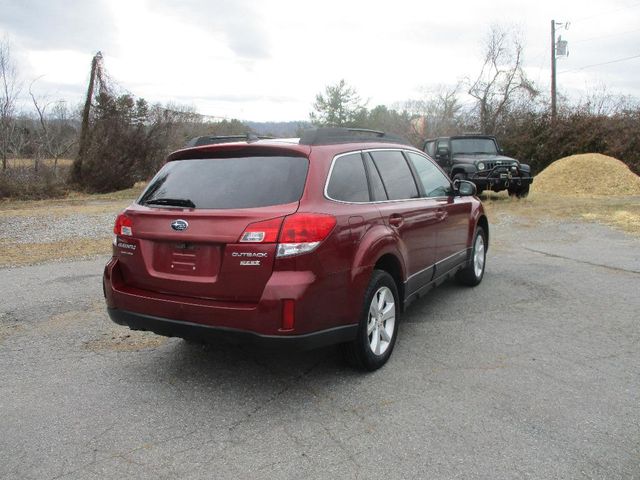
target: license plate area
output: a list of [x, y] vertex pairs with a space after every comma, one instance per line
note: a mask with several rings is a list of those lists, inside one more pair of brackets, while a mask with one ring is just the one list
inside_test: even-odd
[[178, 242], [158, 242], [154, 245], [153, 262], [153, 269], [158, 272], [188, 276], [205, 277], [211, 277], [216, 275], [219, 269], [220, 263], [220, 246], [215, 244], [205, 244]]

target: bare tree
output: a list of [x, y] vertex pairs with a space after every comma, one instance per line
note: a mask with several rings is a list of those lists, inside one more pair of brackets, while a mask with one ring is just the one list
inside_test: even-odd
[[2, 169], [6, 171], [7, 165], [7, 159], [16, 127], [15, 122], [15, 104], [21, 88], [16, 69], [12, 59], [10, 45], [6, 38], [0, 41], [0, 157], [2, 160]]
[[597, 83], [589, 87], [586, 93], [575, 107], [579, 110], [594, 116], [610, 116], [622, 113], [626, 111], [638, 108], [638, 101], [631, 96], [627, 95], [621, 95], [611, 91], [609, 87], [603, 83]]
[[433, 88], [425, 89], [423, 97], [416, 100], [409, 100], [404, 103], [404, 109], [413, 115], [412, 133], [423, 140], [427, 137], [456, 134], [460, 129], [462, 106], [458, 98], [459, 85], [438, 85]]
[[477, 100], [479, 113], [480, 127], [483, 133], [493, 133], [500, 119], [516, 96], [522, 93], [531, 97], [537, 95], [537, 91], [523, 70], [523, 45], [517, 33], [494, 24], [491, 28], [484, 44], [484, 61], [481, 71], [474, 80], [467, 79], [468, 93]]
[[[38, 160], [43, 153], [48, 157], [54, 159], [54, 172], [57, 168], [58, 160], [69, 153], [70, 151], [77, 142], [77, 138], [75, 130], [71, 125], [69, 112], [65, 102], [61, 101], [44, 103], [38, 100], [33, 92], [33, 85], [37, 79], [30, 85], [29, 93], [38, 116], [39, 125], [38, 140], [36, 147], [36, 171], [38, 166]], [[48, 108], [51, 113], [46, 113]]]

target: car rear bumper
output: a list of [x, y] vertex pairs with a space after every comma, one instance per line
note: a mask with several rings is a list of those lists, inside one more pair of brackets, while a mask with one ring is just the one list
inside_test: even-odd
[[223, 341], [235, 343], [247, 343], [266, 348], [301, 350], [317, 348], [328, 345], [351, 341], [355, 338], [358, 325], [347, 325], [301, 335], [265, 335], [250, 331], [223, 327], [219, 327], [163, 318], [108, 307], [108, 314], [113, 321], [120, 325], [127, 326], [133, 330], [140, 330], [151, 331], [157, 334], [170, 337], [179, 337], [191, 340], [212, 343]]
[[[358, 326], [352, 322], [358, 316], [347, 309], [354, 306], [353, 302], [337, 301], [327, 290], [327, 282], [336, 281], [332, 276], [320, 282], [313, 273], [308, 271], [274, 272], [266, 286], [260, 299], [254, 302], [226, 301], [189, 297], [141, 289], [127, 284], [124, 279], [118, 259], [114, 257], [105, 267], [103, 280], [104, 294], [110, 317], [116, 323], [140, 330], [149, 330], [165, 336], [174, 336], [211, 341], [225, 337], [229, 340], [234, 340], [278, 347], [289, 346], [302, 349], [354, 340]], [[285, 329], [283, 299], [294, 301], [294, 328]], [[333, 305], [332, 315], [327, 315], [328, 305]], [[344, 289], [333, 289], [334, 293], [342, 293]]]

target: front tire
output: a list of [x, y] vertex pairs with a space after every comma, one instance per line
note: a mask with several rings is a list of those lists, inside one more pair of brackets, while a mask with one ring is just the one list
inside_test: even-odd
[[518, 189], [510, 189], [508, 190], [509, 196], [514, 196], [518, 198], [524, 198], [528, 195], [530, 190], [530, 186], [526, 185], [525, 187], [522, 187]]
[[475, 232], [471, 257], [469, 264], [462, 270], [456, 274], [456, 280], [463, 285], [472, 286], [478, 285], [482, 280], [484, 275], [486, 262], [486, 235], [483, 228], [479, 225], [478, 225]]
[[349, 343], [343, 344], [342, 348], [346, 359], [351, 365], [364, 370], [373, 371], [383, 366], [389, 358], [393, 350], [396, 340], [399, 320], [400, 306], [397, 288], [394, 280], [387, 272], [380, 270], [374, 270], [368, 287], [366, 291], [356, 339]]

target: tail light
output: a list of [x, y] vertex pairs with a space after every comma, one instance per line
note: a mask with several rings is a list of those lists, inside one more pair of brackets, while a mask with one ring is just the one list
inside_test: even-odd
[[238, 240], [242, 243], [278, 243], [276, 257], [284, 257], [307, 253], [315, 249], [331, 232], [337, 223], [335, 217], [329, 215], [310, 213], [296, 213], [292, 215], [249, 224]]
[[253, 223], [248, 225], [248, 226], [240, 237], [240, 242], [245, 243], [273, 243], [277, 242], [278, 236], [283, 218], [280, 217], [272, 219]]
[[285, 218], [279, 237], [279, 243], [277, 251], [277, 257], [285, 257], [309, 252], [315, 249], [329, 234], [335, 226], [336, 222], [335, 217], [329, 215], [306, 213], [296, 213]]
[[133, 236], [133, 223], [130, 217], [126, 216], [123, 212], [117, 216], [114, 227], [114, 234], [124, 236]]

